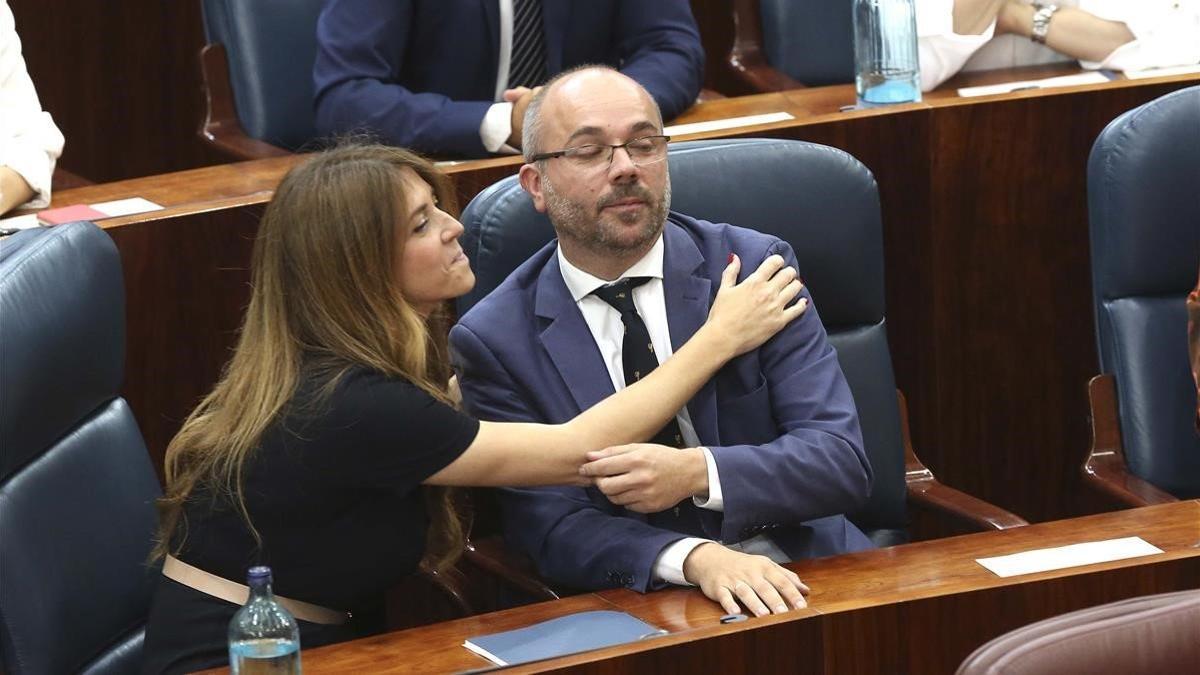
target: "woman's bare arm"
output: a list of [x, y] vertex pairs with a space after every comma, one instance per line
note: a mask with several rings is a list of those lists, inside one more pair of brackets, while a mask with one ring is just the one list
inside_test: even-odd
[[740, 263], [736, 260], [723, 274], [721, 287], [710, 313], [708, 321], [674, 354], [643, 379], [604, 400], [565, 424], [553, 425], [526, 423], [482, 423], [476, 439], [460, 457], [425, 482], [440, 485], [500, 485], [585, 484], [590, 481], [577, 474], [587, 451], [647, 439], [664, 426], [729, 359], [756, 348], [805, 311], [808, 302], [804, 299], [790, 305], [802, 288], [793, 268], [784, 268], [781, 256], [771, 256], [741, 284], [734, 285]]

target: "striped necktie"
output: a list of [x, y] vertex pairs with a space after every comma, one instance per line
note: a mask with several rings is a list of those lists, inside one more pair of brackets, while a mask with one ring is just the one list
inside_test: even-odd
[[514, 0], [513, 36], [508, 83], [510, 89], [523, 86], [531, 88], [542, 84], [546, 78], [546, 63], [542, 23], [542, 13], [541, 0]]

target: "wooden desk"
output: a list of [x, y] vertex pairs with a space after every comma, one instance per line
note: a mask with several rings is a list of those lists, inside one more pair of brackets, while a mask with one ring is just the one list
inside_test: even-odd
[[[914, 440], [923, 459], [944, 481], [1037, 521], [1102, 510], [1106, 505], [1082, 500], [1077, 468], [1088, 447], [1086, 382], [1098, 369], [1093, 337], [1086, 209], [1086, 159], [1098, 131], [1118, 114], [1178, 88], [1200, 83], [1196, 75], [1128, 81], [964, 99], [952, 95], [953, 87], [1062, 74], [1071, 68], [1059, 65], [960, 76], [919, 104], [840, 113], [854, 98], [850, 85], [711, 101], [686, 112], [677, 123], [777, 111], [791, 112], [795, 120], [690, 136], [686, 139], [759, 136], [802, 139], [843, 148], [868, 165], [879, 183], [884, 221], [889, 335], [898, 382], [908, 395]], [[55, 195], [55, 207], [139, 195], [171, 207], [162, 212], [101, 221], [122, 250], [128, 297], [128, 359], [125, 391], [158, 465], [165, 445], [189, 410], [211, 387], [229, 353], [247, 296], [249, 250], [259, 215], [281, 175], [296, 161], [293, 157], [215, 167], [65, 191]], [[462, 162], [447, 167], [463, 203], [492, 181], [515, 172], [521, 161], [516, 157]]]
[[[579, 611], [617, 608], [671, 632], [666, 637], [518, 667], [511, 672], [679, 673], [951, 673], [970, 652], [990, 639], [1022, 625], [1073, 610], [1137, 596], [1200, 587], [1200, 500], [1035, 525], [1014, 530], [976, 534], [790, 564], [812, 588], [808, 609], [726, 625], [717, 624], [722, 610], [693, 589], [678, 589], [642, 595], [626, 590], [611, 590], [304, 651], [303, 662], [306, 673], [456, 672], [489, 666], [485, 660], [460, 646], [467, 637], [513, 629]], [[977, 558], [1124, 536], [1139, 536], [1163, 550], [1164, 554], [1008, 578], [997, 577], [973, 561]]]

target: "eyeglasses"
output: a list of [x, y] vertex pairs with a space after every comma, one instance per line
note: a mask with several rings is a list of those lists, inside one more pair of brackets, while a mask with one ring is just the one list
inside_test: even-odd
[[575, 166], [591, 169], [610, 165], [617, 148], [624, 148], [632, 163], [639, 166], [648, 165], [662, 161], [667, 155], [667, 145], [671, 136], [661, 135], [652, 135], [633, 139], [621, 144], [590, 144], [537, 154], [532, 157], [532, 162], [562, 157]]

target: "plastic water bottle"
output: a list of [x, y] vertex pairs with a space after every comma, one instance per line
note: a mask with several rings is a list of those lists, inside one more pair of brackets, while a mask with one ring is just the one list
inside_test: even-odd
[[235, 675], [291, 675], [301, 673], [299, 628], [296, 621], [289, 612], [275, 600], [272, 590], [272, 575], [269, 566], [250, 567], [247, 583], [251, 591], [247, 602], [234, 616], [229, 625], [228, 640], [231, 672]]
[[913, 0], [854, 0], [853, 18], [855, 42], [855, 58], [857, 103], [861, 107], [871, 107], [886, 104], [914, 102], [921, 100], [915, 9]]

